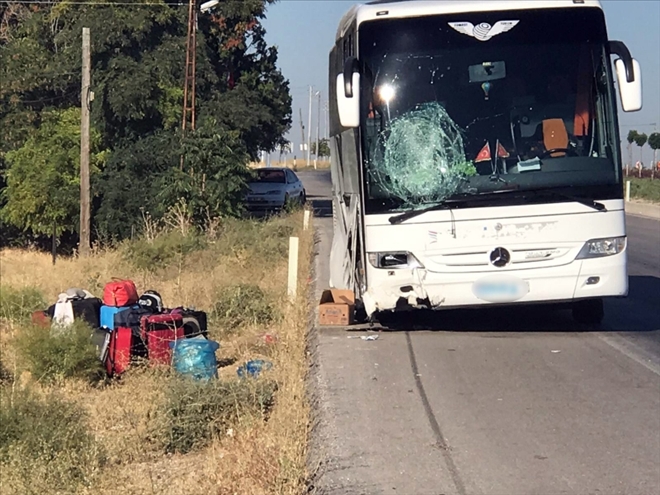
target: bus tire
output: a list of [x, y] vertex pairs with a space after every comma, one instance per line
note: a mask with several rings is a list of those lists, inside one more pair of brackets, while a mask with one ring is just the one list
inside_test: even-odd
[[572, 315], [575, 322], [582, 324], [597, 325], [601, 323], [604, 317], [604, 305], [602, 299], [588, 299], [574, 302], [572, 308]]

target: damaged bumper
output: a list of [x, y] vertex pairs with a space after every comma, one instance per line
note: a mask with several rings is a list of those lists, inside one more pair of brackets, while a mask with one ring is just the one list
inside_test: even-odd
[[544, 303], [566, 301], [574, 299], [627, 296], [628, 284], [625, 253], [607, 258], [580, 260], [558, 267], [508, 271], [495, 274], [490, 272], [452, 273], [432, 272], [423, 268], [400, 270], [369, 269], [368, 289], [361, 297], [368, 316], [380, 311], [397, 311], [418, 308], [441, 309], [498, 304]]

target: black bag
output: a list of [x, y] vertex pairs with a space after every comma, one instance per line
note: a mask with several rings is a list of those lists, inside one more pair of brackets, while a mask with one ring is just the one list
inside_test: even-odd
[[[74, 319], [78, 320], [79, 319], [84, 321], [93, 328], [100, 328], [100, 309], [103, 304], [102, 300], [98, 298], [88, 298], [86, 299], [75, 299], [70, 301], [73, 309]], [[46, 313], [52, 321], [55, 311], [55, 304], [48, 308]]]
[[180, 307], [169, 310], [169, 313], [176, 314], [180, 314], [183, 316], [184, 328], [184, 333], [186, 338], [201, 336], [208, 338], [207, 314], [203, 311], [199, 311], [183, 307]]
[[134, 329], [140, 329], [141, 319], [144, 316], [149, 316], [153, 314], [153, 311], [141, 306], [137, 306], [135, 307], [131, 307], [119, 312], [114, 315], [114, 322], [115, 328], [124, 327]]

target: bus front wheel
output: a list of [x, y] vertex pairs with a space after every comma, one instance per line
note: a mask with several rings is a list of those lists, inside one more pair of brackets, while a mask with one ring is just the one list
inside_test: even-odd
[[573, 303], [572, 312], [573, 319], [578, 323], [585, 324], [597, 325], [601, 323], [604, 317], [604, 307], [602, 299], [591, 299], [587, 300], [583, 300]]

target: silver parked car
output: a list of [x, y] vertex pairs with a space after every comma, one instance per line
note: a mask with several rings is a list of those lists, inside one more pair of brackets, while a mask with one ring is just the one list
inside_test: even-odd
[[286, 205], [297, 204], [304, 204], [306, 200], [306, 193], [303, 184], [292, 170], [285, 168], [275, 168], [270, 167], [255, 169], [256, 179], [249, 183], [249, 192], [246, 199], [246, 203], [248, 211], [275, 211], [283, 209]]

